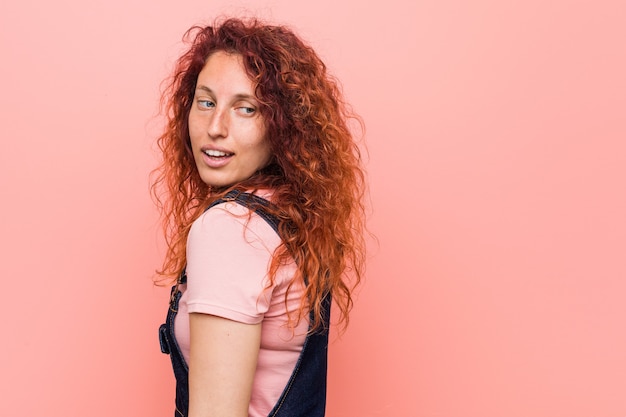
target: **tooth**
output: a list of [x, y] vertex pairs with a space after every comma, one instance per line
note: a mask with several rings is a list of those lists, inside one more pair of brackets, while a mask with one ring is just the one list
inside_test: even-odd
[[205, 151], [205, 153], [210, 156], [216, 157], [220, 157], [228, 155], [227, 154], [227, 153], [215, 150], [209, 150]]

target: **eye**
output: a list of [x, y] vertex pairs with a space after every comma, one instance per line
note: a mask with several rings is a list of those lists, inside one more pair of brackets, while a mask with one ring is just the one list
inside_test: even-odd
[[237, 107], [237, 109], [236, 110], [245, 115], [251, 115], [255, 113], [256, 111], [256, 109], [252, 107], [240, 106], [242, 107]]
[[211, 100], [203, 99], [198, 99], [197, 102], [198, 107], [202, 109], [212, 108], [216, 106], [215, 105]]

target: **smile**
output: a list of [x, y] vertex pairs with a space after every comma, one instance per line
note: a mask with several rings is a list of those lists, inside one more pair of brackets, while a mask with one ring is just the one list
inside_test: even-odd
[[216, 150], [212, 150], [208, 149], [210, 150], [204, 150], [203, 153], [210, 157], [214, 157], [219, 158], [224, 157], [231, 156], [234, 154]]

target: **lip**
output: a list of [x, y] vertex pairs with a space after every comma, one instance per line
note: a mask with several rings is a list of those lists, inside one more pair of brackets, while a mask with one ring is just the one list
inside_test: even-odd
[[[205, 146], [200, 149], [201, 156], [203, 161], [208, 167], [213, 168], [219, 168], [224, 166], [228, 164], [232, 160], [235, 155], [234, 153], [227, 149], [217, 147], [209, 146]], [[211, 157], [204, 152], [208, 150], [212, 150], [222, 152], [229, 154], [229, 156], [221, 157]]]

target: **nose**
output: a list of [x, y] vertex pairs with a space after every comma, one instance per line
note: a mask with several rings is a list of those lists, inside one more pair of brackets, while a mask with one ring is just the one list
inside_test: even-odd
[[216, 108], [212, 113], [210, 117], [207, 129], [208, 135], [212, 138], [222, 138], [228, 136], [228, 120], [229, 116], [228, 111], [224, 109]]

